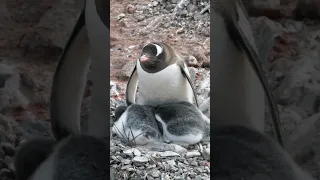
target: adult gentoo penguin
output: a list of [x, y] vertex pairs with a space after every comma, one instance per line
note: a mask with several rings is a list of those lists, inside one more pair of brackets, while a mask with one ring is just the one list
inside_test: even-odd
[[36, 139], [30, 140], [20, 146], [16, 154], [14, 164], [16, 168], [16, 180], [68, 180], [72, 179], [87, 180], [95, 180], [110, 179], [109, 160], [109, 153], [110, 149], [108, 143], [100, 138], [86, 135], [79, 136], [70, 136], [61, 140], [58, 143], [51, 139]]
[[139, 95], [137, 99], [137, 103], [143, 105], [150, 105], [155, 106], [167, 102], [186, 101], [191, 103], [195, 102], [198, 107], [197, 97], [186, 63], [179, 53], [175, 51], [172, 47], [165, 43], [161, 42], [153, 42], [155, 43], [150, 43], [144, 46], [135, 67], [127, 84], [126, 97], [126, 101], [128, 105], [135, 103], [137, 86], [139, 86]]
[[265, 114], [265, 95], [267, 100], [274, 124], [274, 128], [275, 136], [279, 143], [283, 145], [283, 140], [277, 107], [271, 91], [268, 86], [255, 45], [250, 25], [244, 8], [235, 0], [213, 0], [211, 3], [212, 13], [210, 22], [212, 26], [211, 31], [211, 81], [211, 117], [214, 121], [216, 126], [221, 125], [230, 125], [234, 124], [243, 125], [264, 132]]
[[110, 2], [102, 0], [89, 0], [85, 2], [85, 6], [78, 20], [70, 38], [62, 54], [54, 76], [53, 81], [50, 104], [52, 129], [56, 139], [61, 139], [71, 134], [81, 134], [80, 121], [80, 115], [81, 103], [87, 79], [86, 77], [90, 66], [90, 58], [91, 62], [93, 86], [91, 111], [88, 123], [88, 133], [97, 136], [109, 136], [109, 96], [107, 95], [109, 91], [109, 61], [109, 49], [110, 45], [109, 41], [110, 15]]

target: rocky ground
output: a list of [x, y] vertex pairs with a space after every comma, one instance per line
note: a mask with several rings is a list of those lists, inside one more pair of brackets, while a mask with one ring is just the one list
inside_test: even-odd
[[[25, 139], [30, 136], [51, 136], [48, 112], [48, 102], [52, 80], [52, 76], [57, 62], [57, 58], [65, 44], [79, 14], [83, 1], [69, 0], [24, 1], [20, 0], [0, 0], [0, 179], [7, 180], [14, 179], [14, 168], [12, 162], [16, 147]], [[277, 101], [290, 153], [294, 155], [301, 166], [320, 180], [320, 143], [319, 96], [320, 92], [319, 81], [319, 60], [320, 32], [319, 27], [320, 5], [318, 0], [243, 0], [250, 15], [250, 21], [256, 40], [257, 46], [268, 76], [270, 85], [274, 91]], [[209, 98], [209, 78], [210, 28], [209, 13], [206, 9], [209, 1], [188, 0], [156, 0], [152, 1], [142, 0], [111, 0], [111, 88], [111, 95], [112, 109], [123, 100], [123, 93], [125, 89], [125, 83], [142, 46], [147, 42], [160, 40], [169, 43], [190, 60], [190, 69], [195, 72], [195, 82], [201, 103], [205, 105]], [[112, 175], [120, 179], [142, 179], [170, 179], [174, 176], [178, 179], [208, 179], [210, 165], [208, 148], [211, 144], [204, 144], [186, 149], [175, 145], [168, 146], [164, 148], [156, 147], [129, 147], [116, 140], [111, 140], [111, 165], [113, 171]]]
[[[210, 92], [210, 60], [210, 17], [208, 9], [209, 5], [209, 1], [146, 1], [134, 1], [124, 0], [120, 2], [115, 0], [111, 2], [111, 52], [110, 56], [111, 64], [111, 117], [116, 106], [123, 101], [126, 83], [142, 48], [146, 43], [154, 41], [161, 41], [170, 44], [188, 60], [191, 72], [194, 77], [197, 91], [199, 95], [199, 104], [206, 110], [208, 116], [210, 117], [206, 104], [210, 101], [209, 90]], [[113, 138], [111, 141], [111, 163], [112, 177], [118, 179], [210, 179], [210, 148], [210, 144], [204, 144], [186, 149], [180, 146], [171, 144], [159, 144], [147, 147], [130, 147]]]

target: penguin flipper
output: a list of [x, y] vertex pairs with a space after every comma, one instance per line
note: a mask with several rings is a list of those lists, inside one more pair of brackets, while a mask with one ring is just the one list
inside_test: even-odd
[[183, 63], [180, 65], [179, 63], [179, 66], [183, 75], [188, 81], [188, 82], [192, 89], [195, 101], [197, 107], [199, 107], [198, 102], [197, 95], [192, 81], [189, 75], [188, 74], [186, 65]]
[[[80, 134], [81, 130], [80, 125], [80, 117], [81, 103], [86, 83], [86, 76], [89, 69], [90, 62], [88, 48], [89, 50], [89, 45], [87, 33], [85, 26], [85, 14], [83, 9], [76, 24], [61, 56], [54, 75], [53, 79], [52, 90], [51, 88], [50, 107], [51, 125], [53, 133], [56, 139], [59, 140], [71, 134]], [[73, 76], [70, 76], [71, 72]]]
[[[238, 47], [240, 49], [245, 52], [248, 57], [250, 63], [258, 77], [262, 85], [265, 92], [271, 113], [272, 118], [273, 120], [275, 136], [279, 143], [283, 146], [283, 135], [280, 125], [280, 120], [278, 110], [273, 96], [269, 87], [265, 76], [263, 73], [264, 71], [261, 64], [260, 58], [258, 54], [255, 50], [242, 30], [238, 23], [240, 21], [239, 16], [239, 9], [244, 8], [239, 5], [236, 1], [228, 1], [229, 5], [226, 4], [225, 5], [225, 11], [219, 12], [223, 15], [228, 33], [233, 41]], [[234, 11], [236, 14], [229, 13]], [[216, 10], [219, 11], [224, 8], [220, 8], [220, 10]], [[227, 1], [223, 2], [227, 4]], [[234, 8], [231, 11], [230, 8]], [[228, 5], [229, 7], [229, 12], [228, 9]]]
[[126, 93], [126, 102], [128, 106], [135, 103], [136, 92], [137, 90], [138, 79], [138, 75], [136, 65], [135, 66], [129, 79], [127, 84]]

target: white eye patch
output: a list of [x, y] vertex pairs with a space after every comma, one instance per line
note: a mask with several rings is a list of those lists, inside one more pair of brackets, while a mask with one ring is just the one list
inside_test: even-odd
[[157, 51], [156, 57], [157, 56], [159, 55], [163, 52], [163, 48], [160, 46], [156, 44], [152, 44], [156, 47]]

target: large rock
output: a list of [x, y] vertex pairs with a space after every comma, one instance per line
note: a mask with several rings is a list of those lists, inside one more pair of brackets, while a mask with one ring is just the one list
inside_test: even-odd
[[320, 16], [320, 1], [318, 0], [298, 0], [298, 2], [296, 8], [296, 14], [297, 18], [303, 18], [305, 17], [314, 19], [318, 19]]
[[250, 23], [252, 27], [253, 34], [256, 40], [256, 45], [259, 52], [260, 58], [264, 64], [265, 64], [271, 50], [275, 42], [275, 38], [279, 36], [284, 30], [283, 26], [279, 23], [273, 21], [266, 17], [260, 17], [256, 18], [250, 18]]
[[[0, 3], [0, 8], [3, 12], [0, 11], [0, 15], [4, 15], [1, 19], [7, 20], [0, 23], [0, 47], [4, 49], [20, 49], [19, 51], [26, 57], [34, 59], [39, 58], [52, 60], [57, 58], [68, 39], [74, 26], [80, 12], [84, 5], [84, 0], [77, 1], [75, 0], [70, 1], [62, 0], [55, 1], [51, 0], [42, 1], [36, 0], [29, 0], [25, 1], [19, 0], [7, 0], [7, 1]], [[5, 24], [2, 33], [1, 29], [1, 23]]]
[[13, 20], [19, 23], [38, 23], [41, 17], [48, 9], [52, 8], [52, 4], [56, 1], [54, 0], [45, 0], [47, 1], [39, 0], [6, 0], [6, 6], [7, 6]]
[[255, 8], [261, 8], [272, 9], [279, 8], [280, 4], [280, 0], [253, 0], [255, 1], [251, 1], [251, 6]]
[[18, 72], [12, 67], [4, 64], [0, 64], [0, 111], [9, 108], [25, 107], [29, 104], [29, 100], [21, 93], [19, 89], [20, 87], [20, 76]]
[[317, 124], [319, 124], [320, 120], [320, 113], [318, 113], [308, 118], [303, 120], [301, 124], [296, 127], [290, 136], [288, 136], [285, 140], [285, 147], [288, 152], [295, 158], [299, 159], [306, 155], [312, 150], [313, 140], [317, 134]]
[[283, 11], [281, 11], [280, 4], [280, 0], [244, 0], [244, 4], [250, 16], [266, 16], [270, 18], [276, 18], [283, 17], [284, 15]]
[[4, 0], [0, 0], [0, 30], [9, 26], [10, 26], [10, 22], [11, 20], [10, 14]]
[[[316, 59], [316, 57], [311, 57], [306, 55], [301, 57], [298, 61], [294, 63], [294, 65], [286, 75], [281, 83], [276, 90], [275, 94], [278, 102], [283, 105], [286, 105], [299, 102], [304, 97], [306, 93], [310, 93], [318, 95], [319, 94], [320, 86], [316, 81], [318, 79], [317, 76], [319, 72], [316, 67], [317, 64], [319, 64]], [[306, 103], [301, 103], [304, 104]]]
[[70, 36], [74, 26], [84, 5], [83, 0], [78, 1], [74, 0], [71, 1], [61, 0], [53, 4], [51, 9], [48, 10], [41, 18], [36, 26], [35, 30], [44, 37], [50, 39], [53, 44], [58, 47], [64, 48], [66, 41]]

